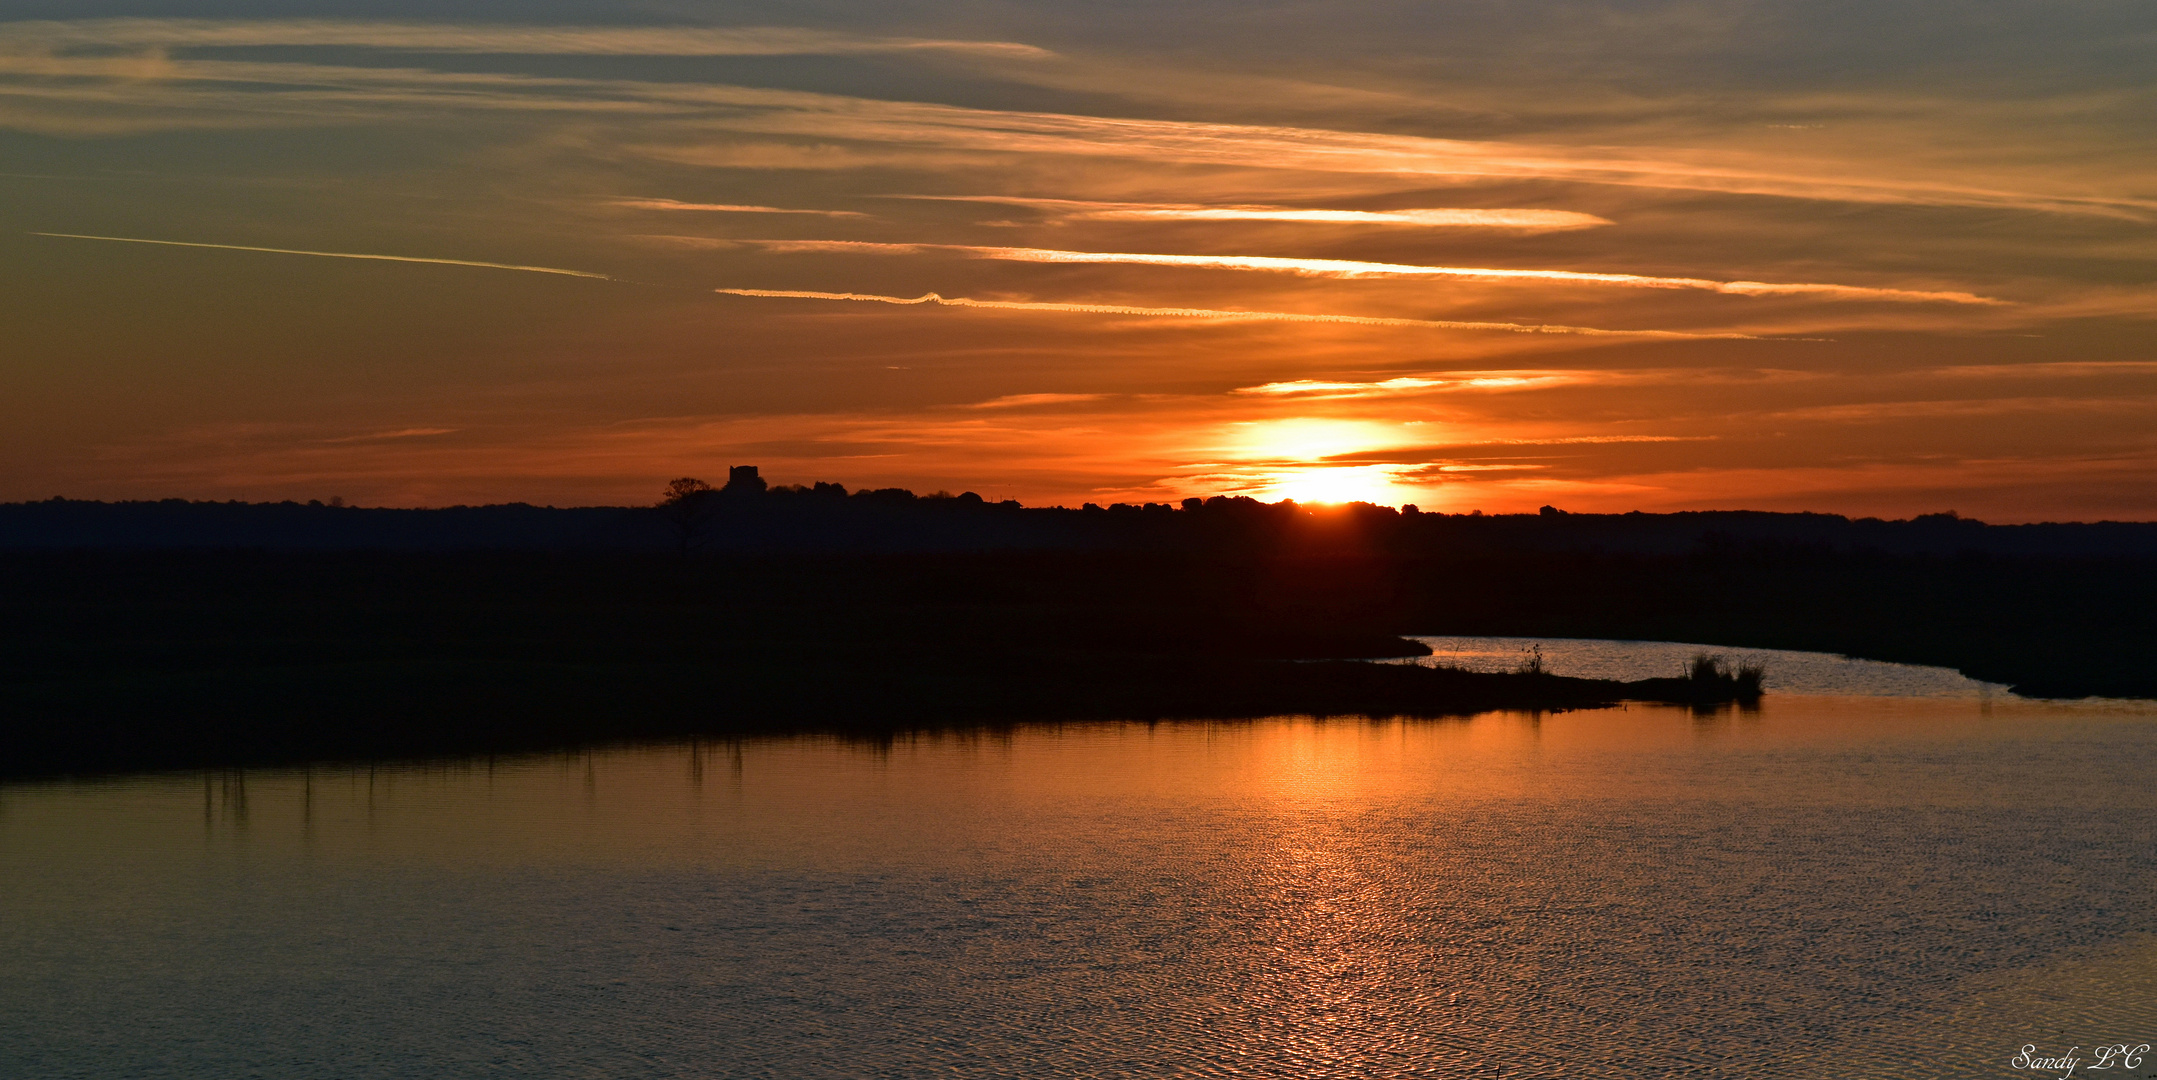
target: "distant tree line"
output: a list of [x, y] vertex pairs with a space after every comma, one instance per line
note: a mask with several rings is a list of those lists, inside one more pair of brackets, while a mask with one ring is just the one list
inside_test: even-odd
[[1945, 512], [1896, 521], [1815, 513], [1715, 512], [1582, 514], [1546, 507], [1536, 514], [1445, 514], [1367, 504], [1307, 505], [1231, 496], [1076, 507], [1025, 507], [1013, 499], [991, 502], [972, 492], [919, 495], [902, 488], [850, 490], [836, 483], [768, 486], [755, 466], [736, 466], [721, 487], [688, 476], [669, 483], [651, 506], [554, 508], [515, 504], [419, 509], [360, 508], [313, 502], [250, 503], [168, 500], [112, 503], [61, 499], [0, 505], [0, 550], [207, 548], [282, 550], [521, 550], [672, 551], [679, 553], [992, 551], [997, 550], [1368, 551], [1404, 556], [1516, 551], [1681, 554], [1767, 545], [1846, 553], [2157, 558], [2157, 523], [2112, 522], [1992, 525]]

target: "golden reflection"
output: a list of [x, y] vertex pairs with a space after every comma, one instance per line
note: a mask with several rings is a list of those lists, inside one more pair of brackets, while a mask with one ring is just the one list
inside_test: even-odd
[[[304, 840], [323, 858], [389, 858], [414, 863], [691, 861], [767, 864], [906, 855], [939, 864], [980, 857], [936, 834], [958, 822], [1006, 814], [1054, 817], [1116, 808], [1137, 814], [1190, 806], [1263, 806], [1300, 815], [1304, 824], [1406, 799], [1453, 806], [1668, 798], [1676, 775], [1690, 776], [1697, 799], [1788, 800], [1827, 787], [1874, 803], [1968, 805], [2005, 797], [1998, 783], [1943, 772], [1888, 789], [1842, 773], [1787, 778], [1769, 768], [1786, 757], [1855, 745], [1880, 749], [2004, 737], [2041, 723], [2046, 731], [2107, 728], [2140, 715], [2132, 705], [2109, 713], [2086, 705], [1922, 699], [1812, 698], [1773, 697], [1748, 721], [1703, 731], [1683, 708], [1644, 707], [1551, 714], [1534, 725], [1518, 712], [1439, 721], [1275, 720], [1147, 725], [1104, 723], [1019, 728], [999, 739], [948, 733], [900, 735], [881, 745], [814, 736], [636, 747], [431, 764], [164, 774], [100, 783], [10, 787], [0, 819], [0, 853], [32, 859], [60, 850], [126, 850], [148, 858], [195, 859], [203, 830], [268, 851]], [[715, 764], [726, 771], [724, 785], [696, 781]], [[1314, 838], [1303, 850], [1317, 860], [1326, 846]]]
[[[314, 1025], [328, 1053], [361, 1025], [431, 1007], [448, 1018], [418, 1031], [554, 1032], [540, 1049], [645, 1045], [678, 1059], [747, 1061], [769, 1074], [962, 1073], [984, 1061], [1077, 1061], [1069, 1073], [1120, 1074], [1142, 1059], [1182, 1075], [1404, 1076], [1717, 1074], [1732, 1061], [1801, 1076], [1829, 1049], [1880, 1077], [1978, 1075], [2026, 1040], [2139, 1038], [2152, 1017], [2152, 944], [2121, 921], [2040, 936], [1984, 916], [2002, 904], [2136, 912], [2136, 827], [2149, 810], [2147, 710], [2008, 701], [1988, 718], [1966, 700], [1790, 697], [1702, 739], [1682, 709], [1645, 708], [1418, 722], [1278, 718], [1247, 723], [1063, 724], [846, 741], [816, 737], [728, 741], [736, 783], [698, 786], [700, 743], [419, 765], [249, 772], [162, 775], [0, 787], [0, 950], [23, 960], [11, 1031], [81, 1030], [83, 1001], [107, 1030], [156, 1029], [178, 1002], [208, 1002], [164, 1027], [228, 1031], [251, 1061], [288, 1050], [259, 1040]], [[1885, 944], [1926, 962], [1873, 965]], [[293, 1003], [273, 1016], [230, 1003]], [[2088, 901], [2061, 881], [2097, 882]], [[441, 1056], [425, 1041], [389, 1050]]]
[[[1222, 958], [1250, 984], [1254, 1007], [1237, 1020], [1255, 1053], [1301, 1065], [1376, 1071], [1382, 1064], [1366, 1036], [1403, 1007], [1386, 990], [1413, 984], [1427, 954], [1412, 939], [1409, 914], [1427, 905], [1428, 899], [1412, 895], [1383, 859], [1370, 857], [1361, 828], [1371, 792], [1367, 768], [1386, 756], [1386, 740], [1354, 723], [1274, 727], [1253, 740], [1251, 751], [1268, 804], [1252, 821], [1262, 834], [1246, 847], [1252, 885], [1243, 915], [1260, 928], [1241, 954]], [[1450, 988], [1422, 987], [1425, 994]]]

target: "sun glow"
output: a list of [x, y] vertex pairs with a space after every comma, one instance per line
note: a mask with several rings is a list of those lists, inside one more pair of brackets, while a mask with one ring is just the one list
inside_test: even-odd
[[1227, 441], [1232, 455], [1255, 464], [1315, 465], [1338, 455], [1370, 451], [1402, 442], [1390, 425], [1367, 421], [1299, 417], [1295, 418], [1231, 424]]
[[1412, 490], [1398, 484], [1394, 466], [1382, 465], [1323, 467], [1279, 472], [1259, 497], [1264, 501], [1292, 500], [1301, 503], [1336, 503], [1365, 502], [1383, 505], [1399, 505], [1413, 499]]
[[1409, 442], [1397, 426], [1370, 421], [1303, 417], [1232, 425], [1224, 460], [1239, 463], [1231, 471], [1242, 492], [1269, 502], [1284, 499], [1314, 503], [1369, 502], [1394, 506], [1413, 498], [1415, 489], [1402, 482], [1403, 467], [1395, 464], [1331, 464], [1344, 456], [1365, 454]]

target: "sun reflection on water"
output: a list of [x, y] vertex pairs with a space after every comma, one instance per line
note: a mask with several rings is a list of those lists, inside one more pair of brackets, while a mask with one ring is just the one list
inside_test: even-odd
[[[1398, 1077], [1817, 1076], [1829, 1055], [1881, 1080], [1982, 1074], [2020, 1045], [2149, 1030], [2151, 769], [2157, 738], [2144, 713], [2039, 703], [1774, 695], [1754, 717], [1705, 728], [1681, 710], [1646, 708], [1406, 722], [1286, 717], [1242, 723], [1032, 725], [864, 741], [809, 737], [623, 747], [512, 759], [157, 776], [0, 789], [0, 956], [0, 1074], [31, 1075], [19, 1062], [64, 1061], [100, 1075], [249, 1073], [260, 1062], [352, 1054], [542, 1075], [567, 1060], [591, 1073], [788, 1075]], [[85, 1024], [144, 1037], [84, 1041]]]

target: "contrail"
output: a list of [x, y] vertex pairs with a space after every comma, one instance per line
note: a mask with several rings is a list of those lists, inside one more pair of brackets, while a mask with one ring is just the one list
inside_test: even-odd
[[1282, 312], [1048, 302], [992, 301], [960, 297], [948, 298], [932, 292], [913, 298], [845, 292], [720, 288], [715, 293], [748, 297], [811, 299], [870, 302], [900, 305], [934, 305], [950, 307], [1233, 320], [1250, 320], [1447, 329], [1482, 330], [1529, 333], [1673, 339], [1717, 339], [1762, 340], [1752, 335], [1733, 333], [1700, 333], [1660, 330], [1618, 330], [1557, 325], [1438, 320]]
[[34, 236], [95, 240], [199, 248], [351, 259], [401, 262], [487, 268], [550, 274], [611, 281], [618, 280], [608, 275], [585, 271], [539, 266], [425, 257], [360, 253], [346, 253], [207, 243], [46, 232], [30, 232]]
[[1530, 280], [1643, 288], [1694, 289], [1740, 295], [1815, 294], [1844, 299], [2001, 305], [2006, 302], [1960, 291], [1921, 291], [1828, 284], [1774, 283], [1556, 270], [1428, 266], [1328, 259], [1224, 255], [1187, 255], [1069, 251], [1049, 249], [938, 244], [899, 244], [856, 241], [742, 240], [776, 252], [864, 252], [909, 253], [933, 250], [953, 251], [975, 258], [1025, 262], [1079, 264], [1134, 264], [1283, 272], [1300, 276], [1345, 279], [1388, 277], [1443, 277], [1492, 280]]

